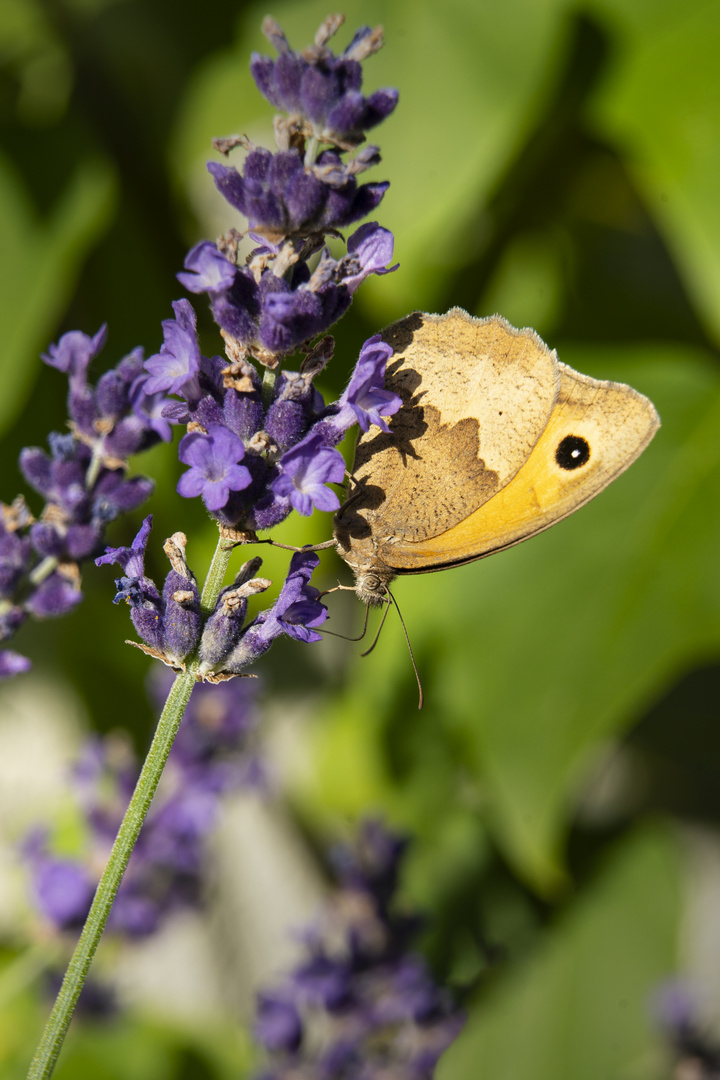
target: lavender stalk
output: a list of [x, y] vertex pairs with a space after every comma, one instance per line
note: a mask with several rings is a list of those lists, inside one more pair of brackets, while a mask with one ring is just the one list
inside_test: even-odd
[[[249, 598], [272, 584], [257, 575], [262, 560], [250, 559], [229, 586], [222, 587], [233, 546], [256, 541], [256, 532], [274, 528], [294, 510], [302, 515], [338, 509], [339, 498], [329, 485], [343, 482], [346, 465], [337, 447], [353, 425], [386, 427], [402, 401], [383, 387], [389, 349], [376, 334], [364, 344], [345, 392], [327, 406], [312, 382], [333, 356], [334, 342], [325, 332], [344, 314], [365, 277], [391, 272], [394, 237], [375, 221], [360, 226], [347, 239], [347, 254], [335, 260], [324, 242], [377, 209], [389, 183], [358, 184], [357, 177], [380, 162], [378, 146], [363, 144], [366, 132], [390, 115], [397, 102], [397, 90], [381, 89], [366, 97], [361, 93], [362, 62], [382, 46], [382, 31], [363, 27], [337, 57], [326, 44], [343, 20], [333, 15], [320, 28], [311, 47], [296, 53], [272, 18], [262, 26], [279, 57], [254, 56], [250, 67], [259, 89], [271, 103], [289, 115], [275, 119], [276, 153], [231, 136], [214, 144], [223, 155], [240, 146], [247, 151], [243, 171], [211, 161], [208, 168], [221, 195], [248, 220], [247, 234], [256, 246], [243, 261], [237, 246], [242, 234], [233, 228], [215, 244], [203, 240], [189, 253], [178, 279], [193, 294], [205, 293], [225, 344], [225, 358], [201, 356], [194, 309], [186, 298], [173, 303], [174, 318], [163, 322], [163, 345], [143, 363], [138, 352], [92, 396], [84, 374], [102, 339], [68, 335], [47, 360], [70, 375], [73, 434], [54, 443], [52, 463], [39, 451], [26, 452], [23, 471], [37, 490], [61, 503], [61, 530], [44, 520], [36, 530], [35, 550], [52, 560], [41, 571], [49, 574], [66, 554], [95, 556], [104, 520], [139, 504], [150, 491], [130, 479], [117, 496], [118, 478], [113, 472], [150, 439], [169, 439], [171, 423], [187, 425], [177, 453], [186, 469], [176, 488], [184, 498], [201, 498], [221, 533], [201, 596], [185, 557], [186, 536], [177, 531], [163, 545], [172, 566], [161, 589], [145, 573], [144, 560], [153, 517], [146, 517], [132, 545], [109, 549], [94, 562], [121, 566], [114, 602], [126, 601], [141, 649], [177, 672], [148, 754], [28, 1076], [32, 1080], [50, 1077], [93, 957], [196, 681], [219, 682], [243, 674], [282, 634], [311, 644], [328, 613], [310, 579], [320, 560], [314, 552], [296, 551], [276, 602], [247, 621]], [[68, 496], [93, 490], [101, 480], [105, 485], [98, 524], [83, 505], [82, 532], [75, 528], [77, 513]], [[280, 369], [289, 354], [304, 354], [299, 371]], [[8, 584], [8, 613], [20, 587], [18, 570]], [[26, 563], [15, 550], [20, 540], [12, 537], [14, 562]], [[7, 666], [21, 671], [22, 663], [11, 655]], [[133, 414], [120, 426], [121, 408]]]

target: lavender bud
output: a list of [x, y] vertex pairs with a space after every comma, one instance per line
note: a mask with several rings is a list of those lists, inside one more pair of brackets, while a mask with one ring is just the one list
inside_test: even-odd
[[205, 624], [199, 651], [199, 656], [201, 663], [200, 671], [204, 674], [215, 668], [221, 668], [223, 662], [239, 641], [247, 610], [248, 597], [255, 595], [269, 588], [272, 582], [267, 579], [253, 577], [263, 562], [257, 557], [242, 566], [233, 585], [227, 588], [221, 593], [215, 610]]
[[185, 557], [186, 537], [183, 533], [177, 532], [165, 542], [164, 551], [171, 563], [172, 568], [166, 578], [163, 589], [164, 613], [164, 650], [170, 660], [181, 661], [196, 647], [201, 628], [201, 621], [198, 589], [194, 576], [188, 567]]

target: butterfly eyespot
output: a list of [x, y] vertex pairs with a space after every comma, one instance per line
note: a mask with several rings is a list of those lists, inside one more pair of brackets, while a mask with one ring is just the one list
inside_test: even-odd
[[561, 441], [556, 448], [555, 459], [559, 467], [565, 470], [572, 471], [585, 465], [590, 458], [590, 446], [587, 440], [581, 436], [567, 435]]

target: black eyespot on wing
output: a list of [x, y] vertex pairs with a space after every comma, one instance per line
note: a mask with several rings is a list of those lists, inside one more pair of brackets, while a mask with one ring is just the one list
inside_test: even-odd
[[555, 452], [555, 459], [559, 467], [565, 470], [571, 471], [583, 466], [590, 460], [590, 446], [587, 440], [581, 436], [566, 435], [558, 445]]

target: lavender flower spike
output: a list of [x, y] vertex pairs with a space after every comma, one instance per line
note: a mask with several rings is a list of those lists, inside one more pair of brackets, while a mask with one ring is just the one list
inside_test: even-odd
[[326, 483], [341, 483], [344, 477], [345, 465], [342, 454], [324, 444], [320, 433], [313, 431], [284, 454], [280, 461], [282, 473], [271, 485], [273, 491], [280, 497], [288, 498], [293, 508], [305, 516], [309, 516], [315, 508], [326, 511], [334, 511], [340, 504], [337, 495], [326, 487]]
[[360, 835], [355, 851], [343, 851], [339, 886], [321, 916], [305, 934], [307, 956], [277, 988], [260, 993], [254, 1033], [267, 1050], [267, 1064], [261, 1080], [287, 1080], [291, 1077], [355, 1080], [384, 1077], [402, 1080], [432, 1080], [439, 1058], [459, 1034], [464, 1020], [445, 988], [436, 984], [422, 958], [408, 948], [418, 927], [418, 919], [397, 913], [393, 902], [405, 843], [377, 823], [367, 822]]

